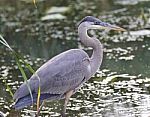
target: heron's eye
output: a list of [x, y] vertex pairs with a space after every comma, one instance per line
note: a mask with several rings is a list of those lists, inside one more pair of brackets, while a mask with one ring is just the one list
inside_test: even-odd
[[96, 21], [95, 20], [94, 24], [97, 25], [100, 23]]

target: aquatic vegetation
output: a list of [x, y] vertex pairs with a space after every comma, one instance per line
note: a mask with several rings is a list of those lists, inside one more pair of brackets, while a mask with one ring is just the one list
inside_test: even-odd
[[[7, 47], [8, 48], [9, 48], [15, 58], [16, 62], [21, 73], [24, 79], [24, 81], [26, 84], [30, 94], [32, 101], [33, 103], [33, 98], [32, 94], [31, 89], [28, 83], [28, 79], [25, 72], [22, 67], [21, 64], [22, 63], [26, 66], [31, 73], [36, 75], [39, 81], [38, 93], [37, 100], [37, 113], [40, 106], [40, 96], [41, 92], [40, 83], [40, 79], [38, 75], [39, 74], [36, 74], [32, 67], [17, 53], [11, 48], [4, 38], [0, 35], [0, 43]], [[9, 91], [11, 96], [13, 97], [13, 93], [12, 93], [11, 89], [7, 83], [6, 80], [4, 80], [5, 84], [7, 87], [8, 91]], [[2, 72], [3, 77], [6, 77], [8, 75], [7, 70], [6, 68], [5, 71]], [[39, 114], [38, 112], [37, 114]]]

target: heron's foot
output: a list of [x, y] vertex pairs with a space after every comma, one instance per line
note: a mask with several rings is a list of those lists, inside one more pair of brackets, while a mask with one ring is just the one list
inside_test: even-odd
[[38, 111], [35, 115], [35, 117], [39, 117], [40, 113], [40, 110], [38, 110]]
[[62, 117], [66, 117], [66, 115], [63, 111], [61, 114]]
[[69, 90], [71, 91], [66, 92], [65, 97], [63, 110], [61, 115], [63, 116], [61, 117], [66, 117], [66, 113], [65, 115], [66, 111], [67, 104], [69, 100], [69, 99], [73, 93], [73, 90]]

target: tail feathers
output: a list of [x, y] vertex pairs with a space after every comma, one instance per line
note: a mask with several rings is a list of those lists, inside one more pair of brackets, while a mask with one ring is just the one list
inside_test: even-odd
[[[17, 101], [13, 107], [18, 110], [24, 108], [26, 106], [28, 106], [32, 105], [32, 104], [37, 102], [37, 93], [33, 93], [32, 96], [33, 94], [33, 103], [30, 95], [24, 96], [26, 97], [21, 98]], [[51, 100], [60, 99], [63, 97], [59, 94], [55, 94], [43, 93], [45, 94], [41, 94], [40, 97], [40, 102], [43, 102], [43, 100], [50, 99]]]

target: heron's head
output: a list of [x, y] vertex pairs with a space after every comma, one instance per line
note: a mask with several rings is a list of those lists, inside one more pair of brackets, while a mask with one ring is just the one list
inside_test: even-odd
[[104, 22], [103, 22], [97, 18], [96, 18], [92, 16], [87, 16], [81, 20], [79, 24], [80, 25], [81, 24], [85, 25], [83, 26], [86, 27], [88, 29], [105, 29], [103, 30], [107, 29], [112, 30], [122, 31], [126, 31], [126, 30], [118, 26], [112, 25], [108, 23]]

